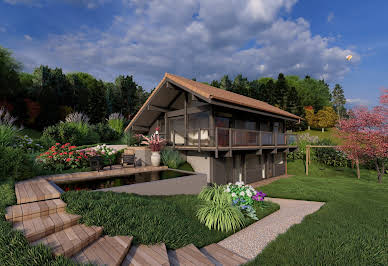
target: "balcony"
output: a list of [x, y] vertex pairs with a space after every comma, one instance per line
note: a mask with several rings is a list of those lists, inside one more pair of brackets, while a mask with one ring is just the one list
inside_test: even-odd
[[187, 136], [186, 138], [184, 132], [179, 132], [173, 129], [170, 133], [169, 139], [172, 146], [178, 149], [195, 150], [241, 150], [273, 148], [286, 148], [290, 146], [296, 146], [297, 139], [296, 134], [286, 133], [280, 133], [229, 128], [224, 128], [218, 127], [214, 129], [203, 129], [187, 130]]

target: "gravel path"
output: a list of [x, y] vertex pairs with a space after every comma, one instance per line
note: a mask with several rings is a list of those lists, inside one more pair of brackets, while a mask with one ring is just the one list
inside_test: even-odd
[[319, 202], [296, 200], [273, 198], [267, 198], [265, 199], [276, 203], [280, 205], [280, 209], [238, 232], [219, 242], [218, 244], [248, 259], [254, 259], [271, 241], [275, 240], [278, 235], [287, 231], [292, 225], [301, 223], [304, 217], [319, 210], [324, 204], [324, 202]]

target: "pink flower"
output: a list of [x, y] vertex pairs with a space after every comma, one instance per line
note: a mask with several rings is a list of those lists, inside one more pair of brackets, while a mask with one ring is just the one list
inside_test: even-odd
[[67, 162], [71, 161], [72, 159], [71, 158], [67, 158], [66, 161]]

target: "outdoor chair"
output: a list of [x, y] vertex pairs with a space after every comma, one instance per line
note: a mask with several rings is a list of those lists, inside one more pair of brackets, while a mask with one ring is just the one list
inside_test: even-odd
[[121, 164], [123, 168], [125, 163], [128, 167], [129, 166], [133, 165], [133, 167], [136, 167], [136, 162], [135, 151], [132, 149], [127, 149], [129, 148], [125, 149], [122, 155]]

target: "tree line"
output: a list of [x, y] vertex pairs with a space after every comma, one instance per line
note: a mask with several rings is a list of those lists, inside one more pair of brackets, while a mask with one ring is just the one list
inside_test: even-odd
[[[135, 82], [133, 76], [125, 75], [118, 76], [114, 82], [106, 82], [99, 80], [87, 73], [80, 72], [64, 74], [61, 68], [52, 69], [47, 66], [41, 66], [34, 69], [33, 73], [27, 73], [21, 72], [22, 65], [13, 58], [10, 51], [0, 46], [0, 105], [6, 105], [13, 115], [18, 117], [23, 123], [29, 127], [40, 129], [64, 119], [67, 114], [76, 111], [85, 113], [90, 118], [90, 122], [95, 123], [101, 122], [112, 113], [118, 112], [128, 119], [138, 111], [150, 94]], [[232, 81], [227, 74], [219, 80], [213, 80], [209, 85], [240, 94], [263, 101], [307, 119], [299, 125], [287, 124], [288, 129], [303, 130], [307, 127], [307, 123], [314, 127], [331, 127], [339, 117], [346, 115], [346, 110], [344, 106], [346, 101], [341, 86], [337, 83], [332, 91], [324, 80], [319, 80], [306, 76], [303, 80], [296, 76], [286, 76], [280, 73], [276, 79], [265, 77], [250, 81], [240, 73]], [[333, 119], [333, 112], [337, 114]]]

